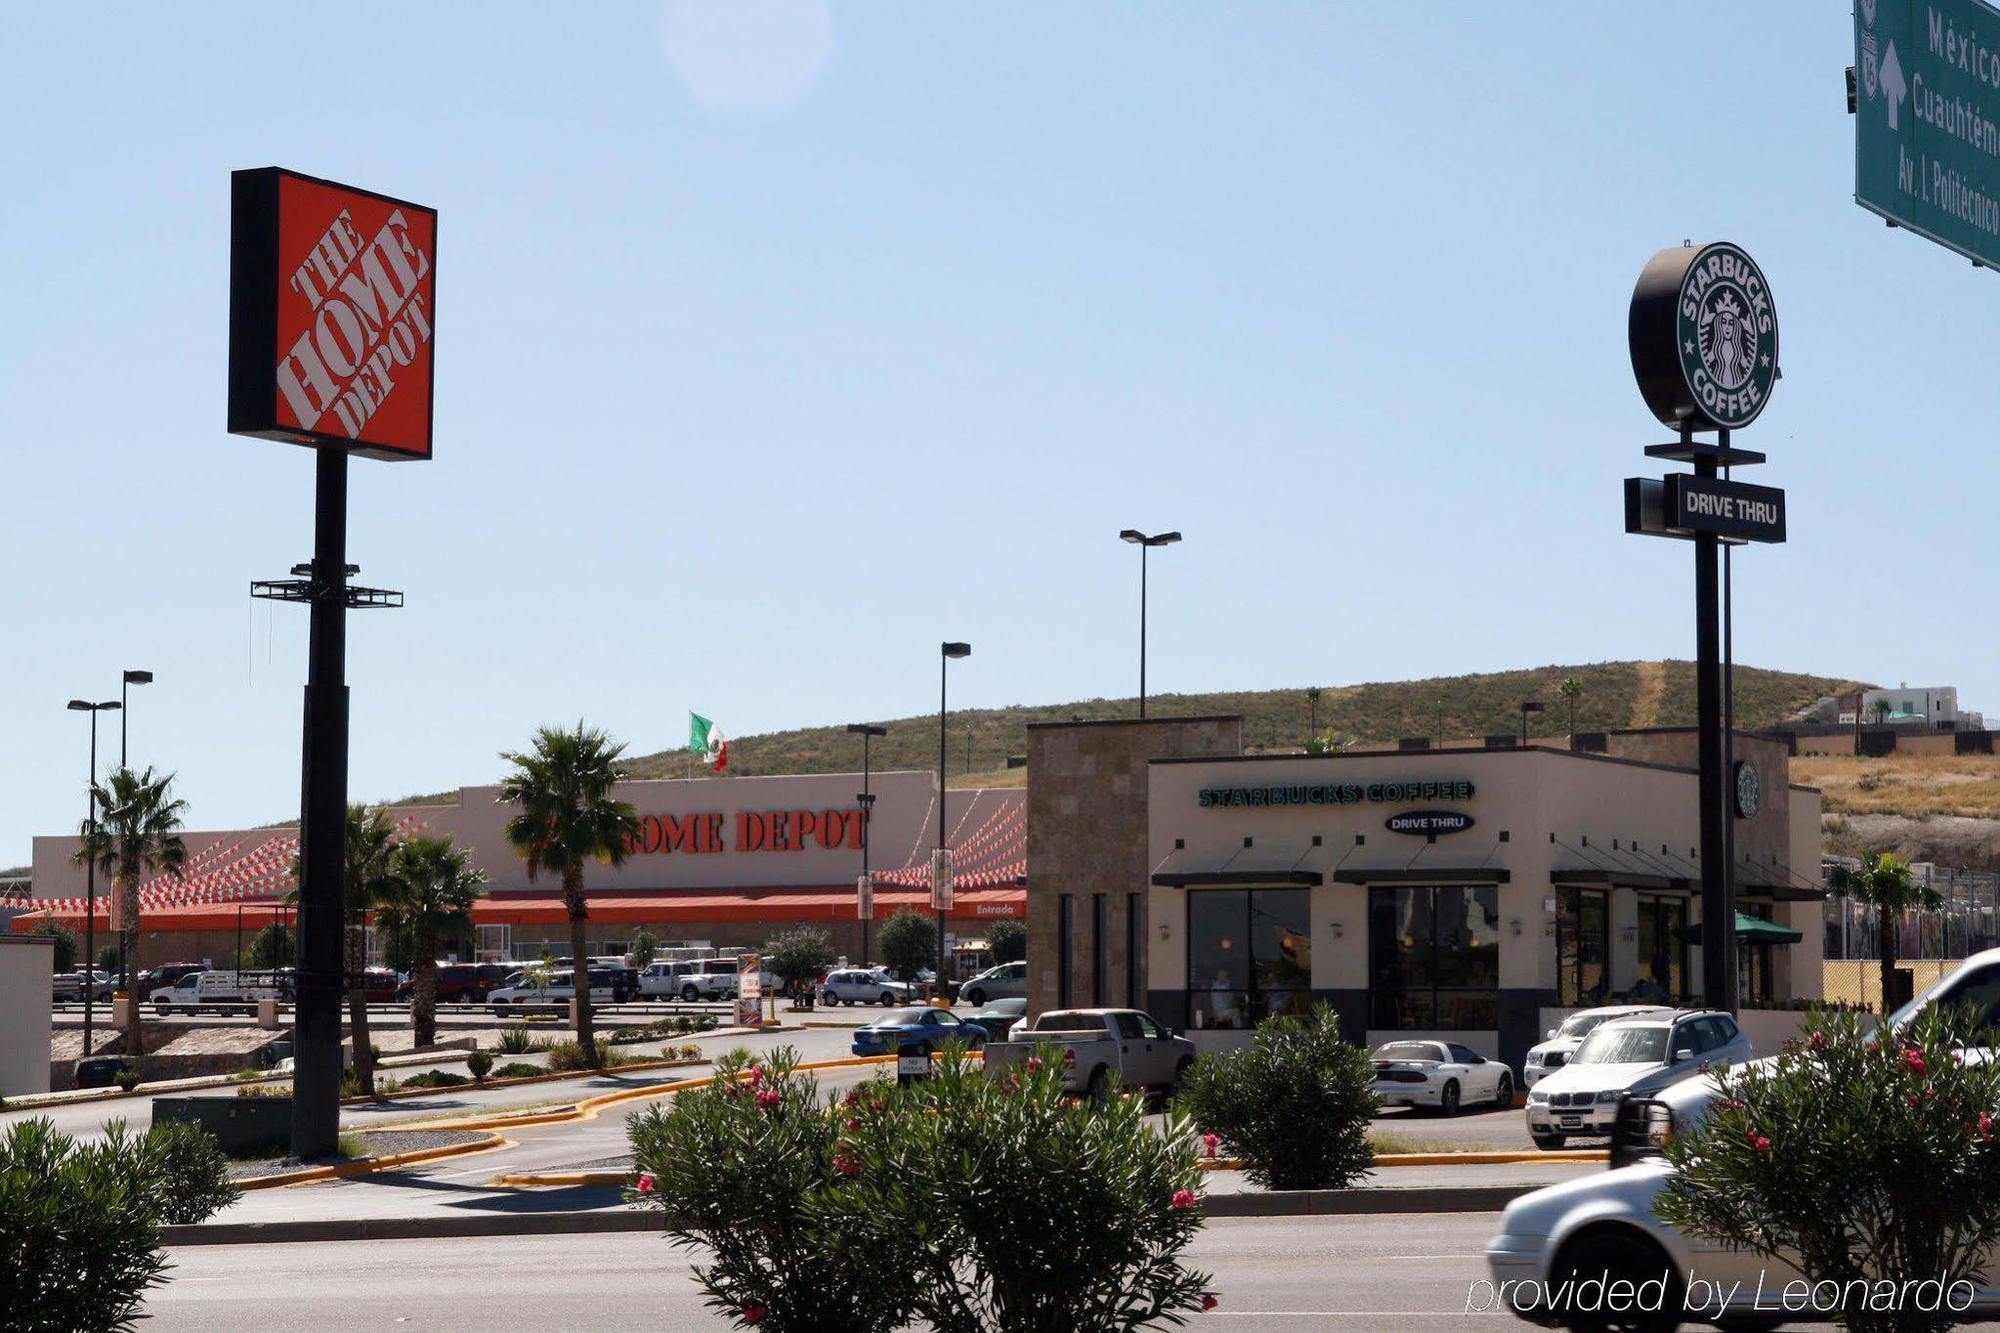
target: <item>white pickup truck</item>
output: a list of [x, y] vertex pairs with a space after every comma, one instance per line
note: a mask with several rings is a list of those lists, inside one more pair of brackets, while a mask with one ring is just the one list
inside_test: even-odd
[[1142, 1088], [1171, 1095], [1196, 1057], [1196, 1048], [1144, 1012], [1126, 1009], [1070, 1009], [1045, 1011], [1010, 1041], [989, 1043], [984, 1047], [987, 1072], [999, 1074], [1031, 1057], [1039, 1045], [1057, 1048], [1065, 1067], [1064, 1089], [1085, 1094], [1101, 1102], [1114, 1079], [1125, 1088]]
[[173, 986], [155, 989], [148, 998], [158, 1014], [182, 1013], [193, 1014], [209, 1009], [217, 1013], [241, 1012], [254, 1009], [259, 1001], [284, 999], [283, 988], [277, 975], [270, 972], [243, 972], [210, 970], [182, 976]]
[[[1704, 1075], [1671, 1086], [1648, 1098], [1626, 1098], [1613, 1131], [1612, 1169], [1535, 1191], [1508, 1204], [1498, 1233], [1485, 1247], [1492, 1282], [1476, 1284], [1467, 1310], [1508, 1306], [1529, 1322], [1578, 1329], [1604, 1327], [1603, 1311], [1572, 1313], [1549, 1301], [1570, 1279], [1621, 1278], [1650, 1281], [1666, 1275], [1703, 1308], [1686, 1316], [1741, 1330], [1777, 1328], [1785, 1319], [1776, 1294], [1801, 1276], [1794, 1265], [1684, 1234], [1655, 1215], [1653, 1207], [1672, 1171], [1659, 1151], [1666, 1138], [1699, 1122], [1724, 1091], [1718, 1078]], [[1955, 1008], [1972, 1031], [2000, 1025], [2000, 948], [1972, 955], [1954, 972], [1890, 1016], [1885, 1026], [1898, 1031], [1928, 1006]], [[2000, 1262], [1989, 1262], [1961, 1323], [2000, 1318]], [[1671, 1329], [1684, 1319], [1672, 1309], [1628, 1326]], [[1967, 1059], [1993, 1056], [1986, 1050], [1966, 1052]]]

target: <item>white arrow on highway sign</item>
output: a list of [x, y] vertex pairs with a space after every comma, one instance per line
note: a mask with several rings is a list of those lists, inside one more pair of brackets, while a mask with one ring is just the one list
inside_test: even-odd
[[1888, 126], [1892, 131], [1898, 128], [1899, 108], [1907, 93], [1907, 86], [1893, 40], [1891, 40], [1881, 61], [1879, 77], [1884, 94]]

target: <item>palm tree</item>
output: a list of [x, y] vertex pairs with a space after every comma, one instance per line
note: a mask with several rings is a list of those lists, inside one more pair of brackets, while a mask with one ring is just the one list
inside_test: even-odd
[[1317, 713], [1318, 707], [1323, 697], [1323, 690], [1320, 686], [1308, 687], [1304, 694], [1309, 710], [1309, 722], [1308, 737], [1316, 737], [1320, 734], [1317, 722]]
[[638, 836], [637, 811], [632, 804], [612, 799], [613, 788], [627, 776], [617, 761], [625, 746], [579, 721], [573, 730], [545, 727], [537, 729], [531, 754], [504, 753], [501, 757], [515, 768], [500, 784], [498, 801], [520, 807], [503, 828], [509, 844], [522, 859], [531, 882], [545, 870], [559, 875], [570, 924], [577, 1040], [587, 1060], [594, 1065], [598, 1059], [592, 1030], [585, 928], [588, 907], [584, 889], [584, 867], [592, 861], [618, 866], [627, 858], [628, 840]]
[[1584, 687], [1581, 681], [1574, 676], [1568, 676], [1559, 684], [1557, 693], [1565, 700], [1568, 707], [1569, 722], [1568, 731], [1573, 748], [1576, 732], [1576, 712], [1577, 700], [1584, 694]]
[[1873, 714], [1877, 725], [1885, 724], [1893, 710], [1888, 700], [1884, 698], [1878, 698], [1873, 703], [1870, 710]]
[[[348, 806], [345, 848], [345, 891], [347, 915], [345, 965], [349, 986], [350, 1025], [356, 1086], [361, 1095], [374, 1096], [373, 1059], [367, 1004], [367, 927], [370, 914], [394, 885], [391, 858], [397, 830], [385, 811], [356, 804]], [[295, 855], [289, 866], [294, 886], [283, 901], [294, 907], [298, 904], [301, 863]]]
[[414, 943], [412, 1011], [413, 1045], [420, 1047], [431, 1045], [435, 1039], [437, 949], [441, 941], [462, 938], [472, 931], [472, 909], [489, 877], [470, 865], [471, 851], [456, 847], [449, 836], [417, 835], [396, 843], [392, 858], [393, 873], [385, 884], [376, 915], [383, 928], [405, 932]]
[[[141, 970], [139, 955], [140, 925], [139, 882], [145, 876], [162, 873], [183, 877], [187, 849], [178, 834], [187, 803], [169, 795], [174, 774], [156, 776], [150, 766], [139, 774], [124, 766], [112, 771], [104, 784], [92, 784], [91, 797], [97, 816], [84, 825], [82, 845], [74, 858], [79, 862], [93, 861], [112, 878], [127, 975], [136, 977]], [[143, 1055], [143, 1036], [138, 1004], [129, 998], [131, 1019], [125, 1034], [128, 1055]]]
[[1882, 1015], [1890, 1013], [1891, 977], [1896, 967], [1898, 926], [1904, 913], [1911, 910], [1935, 910], [1942, 906], [1943, 898], [1928, 882], [1920, 882], [1913, 876], [1909, 864], [1890, 853], [1862, 852], [1859, 868], [1835, 867], [1829, 881], [1833, 889], [1874, 908], [1877, 914], [1881, 977]]

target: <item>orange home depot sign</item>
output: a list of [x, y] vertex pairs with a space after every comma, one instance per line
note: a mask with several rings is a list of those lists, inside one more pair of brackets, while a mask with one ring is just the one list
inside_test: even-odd
[[627, 854], [702, 854], [805, 851], [808, 847], [862, 849], [863, 811], [856, 809], [804, 809], [737, 813], [732, 821], [722, 813], [643, 815], [639, 821], [639, 832], [627, 841]]
[[424, 206], [275, 168], [232, 173], [229, 431], [307, 445], [333, 444], [380, 459], [430, 458], [432, 450], [436, 211]]

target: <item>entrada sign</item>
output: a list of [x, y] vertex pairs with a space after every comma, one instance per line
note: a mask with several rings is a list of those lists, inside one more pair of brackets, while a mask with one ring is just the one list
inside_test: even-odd
[[1389, 832], [1420, 836], [1434, 836], [1464, 831], [1472, 827], [1475, 821], [1472, 817], [1461, 812], [1445, 811], [1411, 811], [1389, 817], [1384, 823]]
[[1319, 784], [1201, 789], [1198, 794], [1199, 808], [1241, 808], [1246, 807], [1346, 805], [1366, 802], [1400, 804], [1413, 801], [1468, 801], [1474, 794], [1474, 784], [1464, 780], [1426, 780], [1365, 784]]
[[718, 812], [640, 816], [638, 834], [626, 841], [628, 855], [800, 851], [812, 846], [861, 851], [865, 814], [858, 809], [808, 809], [736, 813], [733, 845], [725, 836], [730, 817]]
[[433, 327], [435, 320], [435, 209], [273, 167], [233, 172], [228, 431], [305, 445], [333, 445], [383, 459], [423, 459], [432, 456]]

